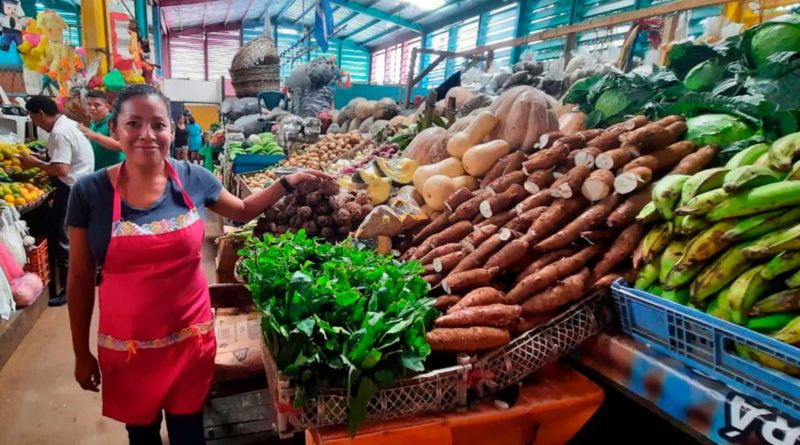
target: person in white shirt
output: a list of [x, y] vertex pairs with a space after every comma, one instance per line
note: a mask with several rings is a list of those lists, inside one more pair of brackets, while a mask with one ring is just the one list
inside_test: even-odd
[[36, 126], [49, 133], [47, 145], [47, 162], [32, 155], [21, 155], [20, 162], [24, 168], [38, 167], [51, 176], [54, 189], [53, 218], [52, 228], [48, 242], [50, 253], [55, 260], [59, 289], [55, 295], [51, 295], [50, 305], [63, 305], [66, 301], [66, 285], [69, 243], [65, 226], [65, 220], [71, 188], [80, 178], [94, 171], [94, 155], [90, 142], [80, 130], [78, 123], [60, 113], [56, 104], [51, 98], [44, 96], [31, 96], [26, 103], [26, 108], [32, 121]]

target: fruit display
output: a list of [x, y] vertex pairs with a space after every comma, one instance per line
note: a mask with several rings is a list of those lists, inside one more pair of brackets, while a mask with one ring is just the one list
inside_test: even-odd
[[244, 142], [231, 142], [228, 146], [227, 151], [228, 159], [232, 161], [240, 154], [273, 155], [285, 155], [284, 149], [278, 145], [274, 134], [270, 133], [257, 134], [252, 135]]
[[253, 234], [258, 237], [265, 233], [280, 234], [304, 229], [309, 236], [322, 238], [329, 241], [339, 241], [347, 237], [373, 208], [367, 191], [356, 191], [341, 189], [335, 180], [316, 179], [302, 182], [293, 192], [285, 196], [262, 215]]
[[[634, 260], [643, 263], [633, 286], [669, 300], [694, 307], [717, 317], [766, 334], [790, 344], [800, 344], [800, 280], [800, 180], [800, 132], [779, 139], [770, 145], [756, 144], [740, 152], [723, 166], [699, 171], [693, 174], [676, 174], [665, 177], [653, 186], [651, 203], [637, 217], [655, 225], [643, 237]], [[775, 361], [757, 352], [740, 347], [739, 353], [768, 366], [774, 366]], [[800, 376], [800, 369], [779, 366], [785, 372]]]
[[0, 182], [0, 201], [5, 204], [22, 207], [37, 203], [51, 189], [49, 177], [38, 168], [24, 169], [21, 165], [18, 155], [31, 152], [25, 144], [0, 144]]

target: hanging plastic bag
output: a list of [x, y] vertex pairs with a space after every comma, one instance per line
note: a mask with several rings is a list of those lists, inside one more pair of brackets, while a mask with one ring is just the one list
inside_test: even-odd
[[2, 212], [0, 215], [0, 244], [3, 244], [11, 254], [19, 266], [23, 266], [27, 261], [27, 256], [25, 250], [23, 239], [24, 235], [17, 224], [19, 213], [11, 206], [2, 207]]
[[4, 320], [8, 320], [13, 312], [16, 310], [16, 307], [9, 281], [6, 278], [4, 274], [0, 274], [0, 317]]

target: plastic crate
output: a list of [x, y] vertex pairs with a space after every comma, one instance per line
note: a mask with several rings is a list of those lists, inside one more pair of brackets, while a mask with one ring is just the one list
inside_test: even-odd
[[270, 155], [248, 154], [241, 154], [236, 156], [233, 162], [233, 173], [238, 174], [251, 172], [264, 169], [265, 168], [276, 164], [287, 157], [284, 155]]
[[782, 342], [691, 308], [672, 302], [646, 292], [627, 287], [624, 282], [618, 280], [612, 287], [612, 293], [621, 326], [625, 333], [686, 364], [742, 393], [750, 395], [796, 418], [800, 417], [800, 379], [738, 356], [733, 346], [738, 343], [768, 355], [793, 366], [800, 367], [800, 348]]
[[27, 263], [24, 268], [25, 271], [37, 274], [46, 286], [49, 282], [50, 278], [50, 273], [48, 251], [48, 243], [46, 238], [37, 240], [37, 244], [27, 251]]

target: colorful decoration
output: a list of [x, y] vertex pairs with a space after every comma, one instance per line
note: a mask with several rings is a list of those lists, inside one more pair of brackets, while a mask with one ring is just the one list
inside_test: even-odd
[[73, 47], [63, 42], [63, 34], [67, 26], [64, 21], [56, 12], [48, 10], [39, 13], [35, 21], [30, 21], [25, 29], [21, 43], [17, 48], [20, 53], [25, 67], [42, 73], [49, 81], [57, 83], [60, 97], [68, 97], [67, 82], [80, 70], [84, 68], [84, 60]]

